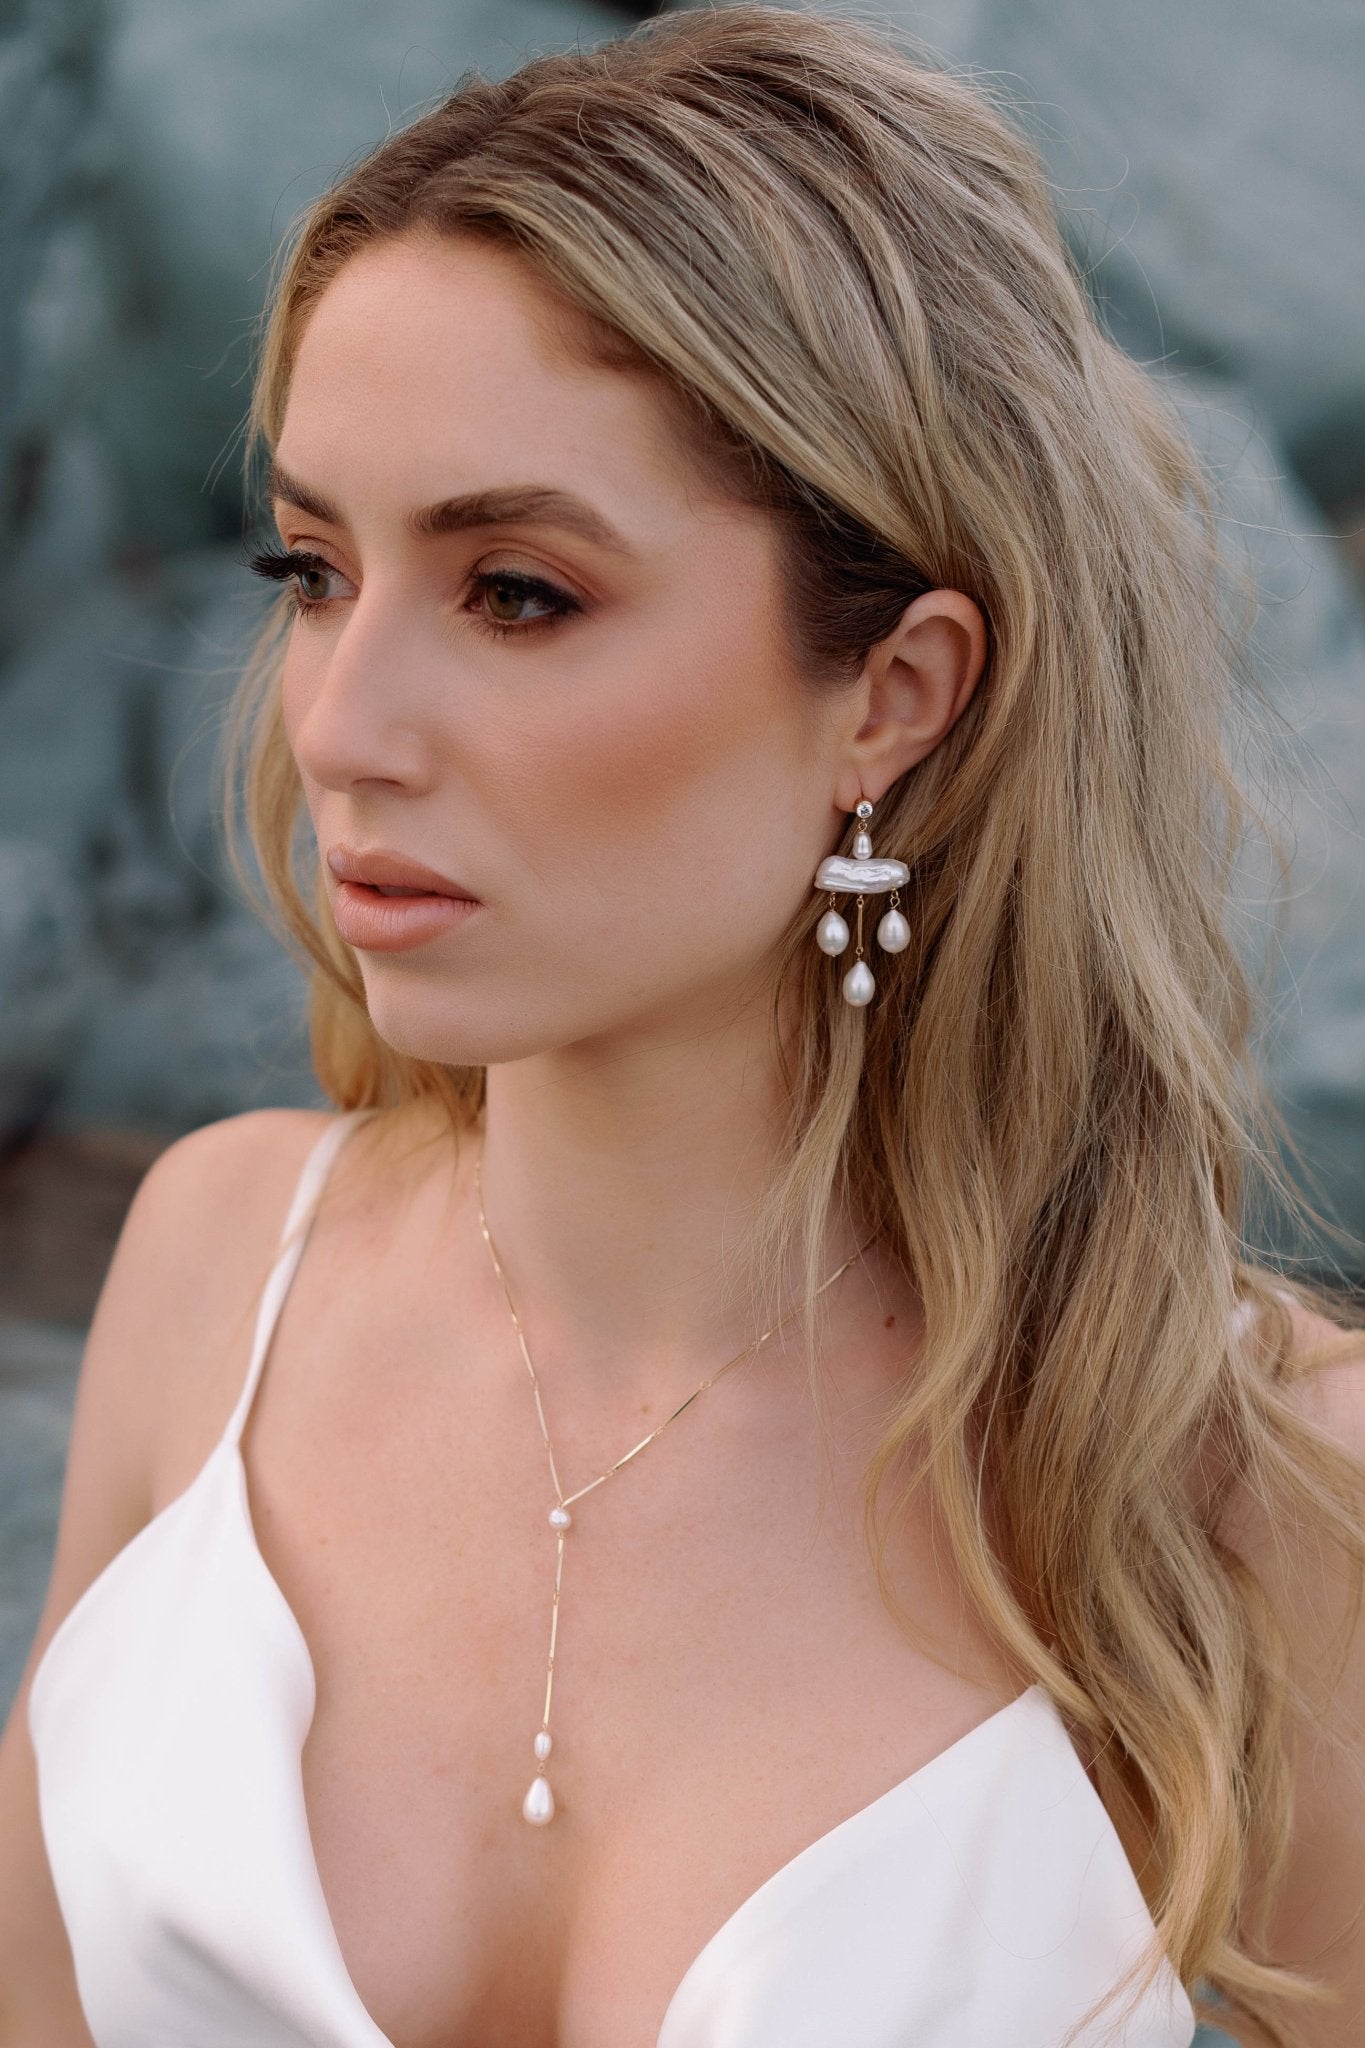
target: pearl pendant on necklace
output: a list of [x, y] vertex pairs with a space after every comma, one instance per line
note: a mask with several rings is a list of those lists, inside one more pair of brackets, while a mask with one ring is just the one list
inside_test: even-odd
[[[523, 1801], [522, 1811], [524, 1819], [532, 1825], [543, 1826], [555, 1816], [555, 1802], [551, 1786], [542, 1772], [532, 1781]], [[562, 1545], [563, 1534], [572, 1526], [572, 1515], [566, 1507], [558, 1504], [548, 1512], [548, 1522], [559, 1534]], [[543, 1764], [550, 1754], [552, 1739], [547, 1728], [541, 1727], [534, 1739], [534, 1752], [537, 1760]], [[551, 1656], [551, 1676], [553, 1671], [554, 1629], [552, 1623]], [[556, 1587], [555, 1612], [557, 1620], [558, 1581]], [[546, 1714], [548, 1719], [549, 1701], [547, 1692]]]
[[[556, 1573], [552, 1602], [545, 1695], [541, 1726], [534, 1736], [534, 1755], [543, 1768], [553, 1748], [549, 1727], [551, 1711], [562, 1568], [566, 1545], [566, 1533], [574, 1521], [562, 1491], [540, 1401], [539, 1385], [525, 1340], [487, 1224], [482, 1205], [481, 1152], [475, 1159], [475, 1182], [479, 1200], [479, 1220], [492, 1262], [501, 1282], [533, 1388], [553, 1484], [557, 1498], [546, 1516], [557, 1537]], [[601, 1484], [650, 1443], [708, 1387], [755, 1352], [797, 1313], [795, 1308], [708, 1378], [650, 1434], [594, 1481], [568, 1496], [568, 1500], [578, 1499]], [[523, 1798], [522, 1816], [529, 1825], [542, 1826], [552, 1820], [557, 1809], [553, 1791], [542, 1767], [535, 1775]], [[869, 1246], [863, 1245], [816, 1290], [818, 1295], [830, 1286]], [[822, 878], [818, 886], [826, 887], [830, 884]]]
[[[522, 1806], [523, 1817], [533, 1825], [544, 1825], [553, 1818], [555, 1810], [553, 1791], [544, 1775], [537, 1775], [527, 1792]], [[537, 1759], [543, 1762], [548, 1757], [553, 1741], [547, 1730], [542, 1729], [536, 1734], [534, 1747]]]

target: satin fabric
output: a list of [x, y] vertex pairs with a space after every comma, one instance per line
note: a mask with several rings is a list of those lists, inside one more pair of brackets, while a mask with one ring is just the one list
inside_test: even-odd
[[[304, 1635], [254, 1538], [240, 1444], [242, 1429], [325, 1176], [348, 1132], [368, 1111], [331, 1121], [306, 1161], [261, 1299], [246, 1382], [222, 1437], [193, 1481], [118, 1553], [62, 1620], [37, 1669], [28, 1700], [42, 1827], [88, 2025], [99, 2048], [393, 2048], [359, 2000], [329, 1917], [308, 1831], [300, 1762], [315, 1703], [315, 1677]], [[1118, 1837], [1047, 1692], [1035, 1685], [911, 1775], [798, 1853], [742, 1903], [693, 1960], [670, 2000], [656, 2048], [1058, 2048], [1068, 2028], [1156, 1939], [1151, 1919]], [[1191, 2048], [1197, 2028], [1189, 1999], [1166, 1958], [1119, 2034], [1105, 2035], [1114, 2007], [1078, 2036], [1075, 2048]]]

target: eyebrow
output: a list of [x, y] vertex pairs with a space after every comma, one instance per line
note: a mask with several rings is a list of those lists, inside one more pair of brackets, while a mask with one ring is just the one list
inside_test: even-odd
[[[581, 498], [549, 486], [525, 485], [493, 488], [450, 497], [407, 513], [403, 525], [414, 537], [425, 539], [489, 525], [520, 523], [559, 526], [607, 550], [627, 556], [634, 552], [614, 526]], [[268, 468], [266, 488], [271, 505], [284, 501], [323, 523], [342, 526], [346, 523], [339, 508], [318, 491], [289, 475], [273, 457]]]

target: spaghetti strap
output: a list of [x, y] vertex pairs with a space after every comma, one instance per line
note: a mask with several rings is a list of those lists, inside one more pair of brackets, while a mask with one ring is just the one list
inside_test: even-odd
[[280, 1312], [306, 1242], [321, 1191], [337, 1153], [352, 1129], [378, 1112], [370, 1107], [337, 1114], [327, 1125], [305, 1159], [281, 1232], [279, 1251], [261, 1292], [251, 1354], [244, 1385], [219, 1443], [236, 1445], [240, 1440]]

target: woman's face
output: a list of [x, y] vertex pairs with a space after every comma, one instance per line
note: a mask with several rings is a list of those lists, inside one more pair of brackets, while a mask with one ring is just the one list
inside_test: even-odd
[[[348, 263], [319, 300], [302, 337], [277, 448], [274, 510], [284, 545], [323, 558], [292, 587], [323, 607], [292, 624], [283, 677], [284, 714], [343, 937], [346, 892], [326, 863], [330, 849], [394, 851], [463, 885], [479, 905], [419, 944], [386, 951], [354, 939], [373, 1023], [394, 1049], [427, 1060], [478, 1065], [666, 1025], [694, 1033], [755, 987], [755, 966], [803, 902], [815, 907], [813, 871], [843, 830], [833, 741], [793, 671], [781, 628], [775, 533], [766, 515], [711, 498], [691, 471], [647, 379], [583, 365], [555, 344], [545, 291], [514, 255], [471, 241], [399, 240], [368, 248]], [[485, 507], [477, 523], [415, 534], [408, 515], [446, 500], [515, 492], [557, 494], [564, 506]]]

